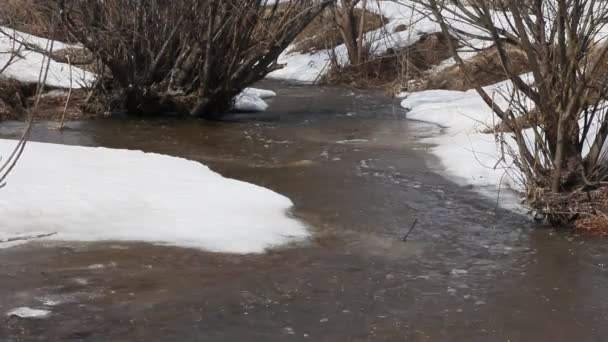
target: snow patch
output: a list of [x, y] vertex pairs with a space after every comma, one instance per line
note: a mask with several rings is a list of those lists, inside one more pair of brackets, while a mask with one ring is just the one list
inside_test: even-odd
[[[0, 229], [0, 238], [17, 235], [29, 235], [42, 229], [58, 233], [43, 239], [70, 241], [143, 241], [168, 245], [197, 248], [215, 252], [238, 253], [260, 253], [271, 247], [308, 238], [308, 232], [304, 224], [288, 216], [292, 203], [288, 198], [256, 185], [225, 178], [198, 162], [168, 156], [137, 151], [59, 145], [30, 142], [5, 187], [0, 192], [0, 215], [3, 223]], [[0, 155], [6, 155], [14, 147], [15, 141], [0, 139]]]
[[6, 316], [16, 316], [22, 318], [44, 318], [50, 315], [52, 311], [39, 309], [34, 309], [27, 307], [19, 307], [7, 312]]
[[[510, 188], [516, 190], [521, 190], [521, 172], [512, 166], [513, 162], [509, 155], [502, 156], [499, 145], [496, 141], [494, 135], [481, 133], [483, 129], [494, 126], [500, 121], [481, 98], [474, 89], [465, 92], [444, 90], [429, 90], [420, 92], [399, 94], [404, 98], [401, 103], [402, 107], [408, 109], [407, 118], [436, 124], [444, 128], [441, 135], [423, 140], [436, 146], [431, 149], [431, 153], [438, 157], [451, 178], [462, 185], [473, 185], [477, 191], [486, 196], [495, 197], [499, 188]], [[498, 92], [503, 92], [512, 87], [510, 81], [505, 81], [484, 88], [491, 95]], [[507, 208], [515, 209], [516, 195], [502, 193], [501, 197], [505, 195], [510, 197], [507, 202], [500, 204]], [[495, 99], [499, 106], [506, 107], [506, 103], [499, 95]], [[523, 79], [528, 80], [527, 76]]]
[[[11, 59], [13, 52], [18, 51], [17, 55], [6, 69], [0, 75], [0, 77], [14, 79], [26, 83], [38, 83], [40, 71], [42, 66], [46, 67], [46, 59], [42, 53], [35, 51], [40, 50], [44, 51], [48, 50], [47, 44], [49, 40], [20, 32], [13, 29], [0, 26], [0, 29], [8, 35], [0, 34], [0, 69], [4, 67]], [[73, 88], [78, 89], [91, 84], [95, 80], [95, 75], [77, 67], [71, 67], [71, 75], [69, 65], [51, 60], [49, 67], [46, 85], [59, 88]], [[75, 47], [56, 41], [53, 44], [53, 51], [57, 51], [69, 47]], [[22, 42], [26, 45], [21, 46]]]
[[264, 100], [264, 99], [273, 97], [277, 96], [275, 92], [268, 90], [253, 88], [247, 88], [235, 98], [234, 110], [242, 112], [263, 112], [268, 108], [268, 104]]
[[265, 99], [274, 97], [277, 95], [276, 92], [270, 90], [255, 88], [253, 88], [249, 87], [251, 88], [246, 88], [243, 92], [243, 94], [251, 95], [261, 97], [259, 98]]

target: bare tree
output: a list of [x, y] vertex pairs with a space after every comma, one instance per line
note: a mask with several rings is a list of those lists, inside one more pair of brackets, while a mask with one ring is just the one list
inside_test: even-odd
[[[507, 127], [516, 143], [516, 163], [524, 175], [528, 192], [533, 203], [540, 200], [538, 195], [546, 193], [545, 189], [554, 194], [604, 186], [608, 176], [605, 160], [602, 155], [608, 131], [608, 122], [604, 100], [607, 83], [607, 61], [608, 43], [603, 35], [608, 21], [608, 2], [589, 0], [495, 0], [491, 2], [484, 0], [452, 1], [418, 0], [439, 24], [444, 36], [455, 37], [457, 42], [447, 38], [454, 59], [460, 66], [469, 82]], [[473, 38], [477, 41], [489, 41], [497, 50], [505, 79], [511, 80], [513, 90], [504, 95], [508, 106], [500, 106], [495, 97], [473, 81], [473, 75], [466, 62], [459, 55], [457, 43], [464, 45]], [[533, 82], [515, 72], [507, 50], [511, 45], [525, 52]]]
[[[364, 63], [368, 56], [366, 49], [364, 38], [367, 18], [366, 14], [367, 8], [367, 0], [334, 0], [333, 7], [334, 18], [347, 50], [349, 61], [351, 65], [358, 65]], [[358, 5], [360, 5], [359, 15], [357, 15]]]
[[281, 66], [276, 64], [277, 58], [306, 26], [328, 5], [330, 0], [307, 0], [279, 2], [275, 0], [172, 0], [58, 0], [63, 22], [71, 34], [98, 58], [111, 75], [110, 80], [102, 84], [104, 91], [112, 93], [111, 107], [125, 109], [131, 113], [156, 114], [167, 112], [188, 113], [194, 116], [214, 119], [222, 116], [230, 107], [234, 97], [245, 88]]

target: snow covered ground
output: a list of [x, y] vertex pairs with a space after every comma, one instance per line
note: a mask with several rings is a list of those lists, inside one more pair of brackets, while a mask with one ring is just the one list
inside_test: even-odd
[[[114, 240], [123, 241], [139, 241], [195, 248], [216, 252], [239, 253], [259, 253], [270, 247], [306, 239], [309, 235], [305, 225], [287, 214], [293, 203], [288, 198], [256, 185], [225, 178], [198, 162], [162, 155], [134, 151], [49, 144], [30, 142], [13, 173], [9, 176], [7, 186], [0, 191], [0, 215], [2, 222], [0, 229], [0, 241], [13, 237], [57, 233], [44, 239], [86, 241]], [[15, 146], [15, 141], [0, 139], [0, 155], [5, 156]]]
[[[503, 161], [499, 145], [496, 141], [494, 135], [481, 133], [486, 128], [493, 127], [500, 121], [474, 90], [470, 90], [465, 92], [444, 90], [429, 90], [420, 92], [400, 94], [404, 97], [401, 106], [409, 110], [407, 117], [411, 119], [434, 123], [444, 128], [442, 134], [425, 140], [437, 146], [432, 148], [432, 153], [437, 156], [445, 167], [448, 175], [462, 184], [471, 184], [477, 187], [489, 187], [496, 190], [499, 186], [520, 189], [519, 173], [510, 167], [512, 163], [511, 158], [507, 155]], [[496, 85], [486, 87], [490, 94], [509, 86], [509, 82], [502, 82]]]
[[[38, 83], [41, 67], [46, 64], [44, 55], [36, 50], [43, 51], [50, 51], [50, 41], [46, 39], [27, 34], [5, 27], [0, 27], [0, 70], [5, 69], [0, 75], [0, 77], [15, 79], [25, 83]], [[53, 87], [62, 88], [67, 88], [71, 87], [76, 89], [81, 88], [92, 83], [95, 78], [94, 74], [86, 71], [77, 67], [70, 68], [68, 64], [58, 62], [51, 60], [46, 84]], [[53, 44], [53, 51], [58, 51], [73, 46], [55, 41]], [[17, 51], [16, 57], [11, 60], [11, 56]], [[9, 65], [4, 69], [7, 64]]]

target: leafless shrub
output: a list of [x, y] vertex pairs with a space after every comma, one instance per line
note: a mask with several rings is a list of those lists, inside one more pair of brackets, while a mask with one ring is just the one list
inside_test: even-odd
[[109, 109], [121, 109], [133, 114], [160, 114], [172, 112], [213, 119], [220, 118], [231, 106], [233, 98], [247, 86], [259, 80], [272, 70], [282, 67], [276, 64], [277, 57], [314, 18], [329, 4], [328, 0], [304, 0], [279, 3], [267, 0], [233, 0], [215, 1], [177, 0], [173, 1], [157, 0], [142, 1], [124, 0], [59, 0], [64, 26], [111, 72], [111, 77], [100, 84]]

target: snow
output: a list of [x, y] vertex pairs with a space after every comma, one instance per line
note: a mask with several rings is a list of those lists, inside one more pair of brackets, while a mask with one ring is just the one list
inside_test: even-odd
[[[387, 20], [387, 24], [378, 29], [366, 33], [364, 40], [369, 47], [372, 55], [377, 56], [384, 54], [389, 49], [395, 49], [409, 46], [417, 42], [423, 35], [440, 31], [439, 25], [430, 19], [430, 17], [419, 12], [420, 8], [411, 1], [404, 1], [378, 0], [368, 2], [366, 9], [383, 15]], [[322, 50], [311, 53], [304, 53], [294, 52], [294, 46], [287, 49], [278, 59], [279, 65], [283, 63], [284, 67], [269, 74], [269, 78], [302, 82], [311, 83], [317, 81], [328, 72], [332, 54], [341, 66], [348, 65], [348, 53], [345, 45], [341, 44], [332, 49]], [[394, 32], [399, 25], [406, 25], [409, 29], [399, 32]]]
[[308, 83], [315, 83], [327, 70], [330, 59], [330, 51], [324, 50], [308, 54], [304, 54], [291, 51], [289, 47], [284, 53], [279, 56], [278, 63], [285, 66], [281, 69], [276, 70], [270, 73], [267, 77], [273, 79], [287, 80]]
[[[305, 239], [309, 234], [305, 225], [289, 216], [288, 210], [293, 206], [288, 198], [259, 186], [223, 177], [198, 162], [168, 156], [137, 151], [60, 145], [29, 142], [22, 158], [9, 177], [7, 185], [0, 192], [0, 216], [3, 224], [0, 228], [0, 239], [17, 235], [28, 236], [43, 233], [56, 233], [43, 240], [84, 241], [142, 241], [167, 245], [196, 248], [215, 252], [238, 253], [260, 253], [271, 247]], [[0, 140], [0, 155], [6, 155], [16, 142], [9, 140]]]
[[275, 92], [268, 90], [253, 88], [247, 88], [235, 98], [234, 110], [244, 112], [260, 112], [264, 111], [268, 108], [268, 104], [264, 100], [264, 99], [273, 97], [277, 96]]
[[[26, 83], [38, 83], [39, 77], [42, 65], [46, 66], [46, 60], [43, 54], [34, 50], [37, 49], [49, 51], [49, 40], [27, 34], [8, 28], [0, 26], [0, 30], [8, 35], [0, 33], [0, 71], [9, 62], [14, 52], [18, 50], [18, 55], [0, 75], [1, 77], [14, 79]], [[77, 67], [72, 67], [71, 74], [69, 65], [51, 60], [46, 83], [48, 86], [60, 88], [81, 88], [92, 83], [95, 79], [95, 75]], [[60, 42], [54, 41], [53, 52], [70, 47], [75, 47]], [[23, 45], [19, 50], [21, 43], [25, 43], [36, 48], [33, 50]]]
[[52, 311], [39, 309], [34, 309], [27, 307], [20, 307], [10, 311], [5, 315], [10, 316], [17, 316], [21, 318], [44, 318], [50, 315]]
[[251, 88], [247, 88], [242, 92], [245, 94], [254, 95], [264, 99], [275, 97], [277, 94], [273, 91], [264, 89], [254, 88], [253, 88], [249, 87]]
[[[494, 126], [500, 121], [475, 91], [471, 90], [465, 92], [444, 90], [429, 90], [412, 93], [403, 93], [402, 107], [409, 109], [407, 117], [411, 119], [434, 123], [444, 128], [440, 135], [425, 139], [425, 141], [434, 145], [431, 149], [431, 153], [439, 158], [449, 177], [458, 183], [464, 185], [474, 185], [478, 191], [485, 195], [494, 195], [499, 188], [511, 188], [517, 190], [522, 190], [521, 177], [519, 171], [512, 167], [513, 160], [506, 154], [502, 159], [501, 147], [496, 141], [494, 135], [481, 133], [483, 129]], [[511, 87], [510, 81], [505, 81], [485, 88], [501, 107], [505, 105], [500, 97], [495, 95]]]
[[[368, 10], [382, 15], [388, 20], [383, 27], [366, 33], [364, 39], [373, 57], [385, 54], [389, 49], [401, 49], [412, 45], [419, 41], [421, 37], [429, 34], [441, 32], [439, 24], [433, 20], [432, 14], [416, 1], [408, 0], [369, 0], [366, 5]], [[341, 44], [332, 49], [322, 50], [311, 53], [304, 53], [294, 52], [294, 45], [287, 49], [278, 59], [279, 65], [283, 63], [284, 67], [269, 74], [269, 78], [302, 82], [312, 83], [320, 79], [329, 71], [331, 56], [335, 56], [337, 63], [341, 66], [348, 65], [348, 55], [345, 44]], [[445, 11], [444, 17], [451, 27], [471, 35], [466, 37], [452, 31], [452, 35], [457, 35], [470, 46], [477, 48], [484, 48], [492, 45], [486, 40], [471, 37], [489, 37], [488, 33], [478, 27], [465, 22], [455, 14]], [[508, 13], [502, 12], [497, 12], [493, 14], [493, 22], [506, 31], [511, 32], [512, 28], [508, 24], [504, 17]], [[477, 52], [471, 51], [470, 47], [463, 47], [458, 50], [462, 53], [462, 58], [466, 60], [475, 56]], [[453, 60], [449, 58], [436, 68], [442, 69], [454, 64]], [[396, 32], [398, 27], [406, 26], [406, 30]]]

